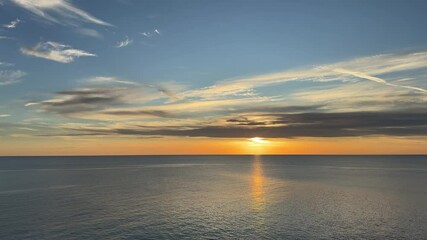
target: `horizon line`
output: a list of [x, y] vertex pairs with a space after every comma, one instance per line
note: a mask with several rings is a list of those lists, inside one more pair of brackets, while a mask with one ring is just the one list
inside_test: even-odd
[[427, 156], [427, 154], [128, 154], [124, 155], [120, 154], [116, 155], [114, 154], [108, 155], [99, 155], [95, 154], [93, 155], [0, 155], [0, 158], [9, 157], [121, 157], [156, 156]]

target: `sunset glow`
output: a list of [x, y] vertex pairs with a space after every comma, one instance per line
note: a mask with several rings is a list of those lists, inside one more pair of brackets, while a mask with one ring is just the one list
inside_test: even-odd
[[269, 142], [267, 141], [262, 138], [258, 137], [253, 137], [255, 138], [250, 138], [249, 140], [254, 143], [261, 144], [265, 144]]
[[[34, 1], [0, 0], [0, 155], [209, 154], [384, 154], [427, 153], [427, 83], [426, 79], [427, 61], [425, 21], [426, 17], [414, 3], [394, 8], [387, 4], [353, 1], [318, 9], [317, 5], [294, 1], [251, 2], [239, 1], [152, 1], [108, 1], [108, 7], [104, 7], [105, 1], [80, 1], [76, 0]], [[384, 5], [391, 9], [382, 12]]]

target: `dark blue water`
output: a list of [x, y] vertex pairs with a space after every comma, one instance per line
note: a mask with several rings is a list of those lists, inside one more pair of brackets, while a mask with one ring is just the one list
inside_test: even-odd
[[0, 157], [0, 239], [216, 239], [427, 239], [427, 156], [136, 156], [128, 157]]

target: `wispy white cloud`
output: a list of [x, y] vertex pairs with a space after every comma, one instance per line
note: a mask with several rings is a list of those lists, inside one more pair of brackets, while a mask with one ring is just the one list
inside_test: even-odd
[[34, 136], [27, 134], [11, 134], [8, 136], [15, 138], [29, 138], [34, 137]]
[[10, 67], [14, 65], [14, 64], [6, 62], [0, 62], [0, 67]]
[[178, 118], [183, 117], [185, 118], [191, 116], [204, 113], [204, 116], [207, 117], [206, 113], [214, 114], [217, 111], [225, 111], [237, 107], [248, 106], [248, 104], [255, 104], [264, 102], [269, 100], [266, 98], [242, 98], [238, 99], [215, 100], [209, 101], [198, 101], [170, 104], [165, 104], [139, 107], [111, 108], [99, 111], [83, 112], [83, 111], [74, 113], [72, 116], [76, 118], [87, 119], [102, 119], [106, 121], [122, 119], [123, 120], [159, 118]]
[[13, 37], [5, 36], [0, 36], [0, 41], [2, 39], [13, 40], [14, 38]]
[[128, 46], [133, 43], [133, 40], [128, 38], [127, 36], [126, 39], [117, 43], [116, 46], [118, 48], [122, 48]]
[[406, 81], [417, 80], [415, 78], [409, 77], [407, 78], [401, 78], [395, 81], [396, 82], [402, 82]]
[[25, 127], [20, 127], [17, 129], [28, 131], [37, 131], [39, 130], [31, 128]]
[[369, 75], [364, 73], [352, 71], [340, 68], [341, 69], [335, 69], [336, 72], [346, 74], [360, 78], [365, 79], [372, 81], [390, 86], [397, 87], [405, 88], [422, 92], [427, 92], [427, 90], [422, 88], [409, 86], [393, 84], [388, 82], [385, 80], [381, 78]]
[[82, 35], [91, 37], [95, 38], [99, 38], [99, 39], [103, 38], [103, 35], [97, 31], [93, 29], [83, 28], [81, 28], [76, 30], [77, 32], [78, 33]]
[[156, 35], [161, 35], [161, 31], [157, 29], [152, 30], [154, 31], [149, 31], [143, 32], [140, 34], [146, 37], [152, 37]]
[[84, 83], [88, 84], [97, 85], [120, 84], [133, 86], [142, 88], [147, 90], [148, 89], [156, 90], [158, 92], [163, 94], [159, 95], [156, 95], [155, 99], [168, 97], [170, 101], [174, 101], [179, 100], [178, 94], [177, 93], [182, 91], [185, 87], [181, 85], [174, 82], [165, 82], [152, 84], [148, 83], [142, 83], [112, 76], [97, 76], [89, 78], [83, 80]]
[[12, 115], [9, 114], [0, 114], [0, 117], [8, 117]]
[[23, 106], [27, 107], [35, 105], [38, 105], [40, 103], [36, 102], [29, 102], [27, 103]]
[[320, 88], [319, 87], [311, 89], [298, 90], [289, 96], [293, 101], [308, 104], [323, 104], [328, 111], [370, 111], [395, 110], [399, 108], [407, 109], [419, 107], [425, 105], [427, 102], [427, 95], [422, 92], [412, 92], [405, 88], [398, 88], [391, 86], [380, 84], [373, 81], [362, 81], [337, 85]]
[[82, 21], [107, 26], [113, 26], [105, 21], [99, 19], [84, 11], [76, 7], [67, 0], [12, 0], [10, 1], [21, 7], [46, 20], [52, 22], [60, 24], [67, 24], [67, 25], [75, 23], [77, 21]]
[[16, 28], [17, 26], [21, 21], [21, 20], [17, 18], [18, 19], [14, 20], [7, 24], [3, 24], [3, 27], [10, 29]]
[[152, 34], [149, 32], [144, 32], [140, 34], [144, 35], [143, 36], [147, 37], [151, 37]]
[[77, 58], [82, 57], [95, 56], [97, 55], [77, 49], [74, 49], [70, 46], [55, 42], [49, 41], [42, 43], [38, 43], [35, 47], [31, 48], [21, 48], [21, 52], [26, 55], [42, 58], [62, 63], [71, 63]]
[[3, 70], [1, 71], [0, 72], [0, 86], [4, 85], [8, 85], [20, 82], [21, 81], [23, 77], [27, 75], [26, 73], [20, 70]]
[[227, 80], [221, 81], [214, 85], [205, 88], [187, 91], [181, 94], [181, 98], [203, 98], [207, 99], [244, 94], [253, 90], [253, 89], [269, 85], [279, 84], [294, 81], [311, 81], [322, 82], [339, 81], [343, 82], [352, 81], [357, 81], [364, 79], [391, 86], [411, 89], [415, 91], [426, 92], [426, 90], [420, 87], [408, 86], [402, 86], [390, 82], [375, 75], [396, 73], [424, 68], [427, 68], [427, 52], [419, 52], [410, 54], [394, 54], [380, 55], [369, 57], [358, 58], [351, 60], [299, 70], [279, 72], [275, 73]]
[[85, 80], [86, 83], [95, 84], [107, 84], [114, 83], [130, 85], [139, 85], [141, 84], [132, 81], [121, 79], [115, 77], [103, 76], [97, 76], [95, 77], [94, 77], [86, 79]]

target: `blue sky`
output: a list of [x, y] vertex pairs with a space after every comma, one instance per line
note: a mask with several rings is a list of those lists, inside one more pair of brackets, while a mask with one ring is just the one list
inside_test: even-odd
[[[414, 113], [423, 113], [426, 97], [427, 55], [426, 51], [427, 33], [424, 29], [427, 24], [426, 1], [383, 1], [377, 0], [309, 1], [168, 1], [96, 0], [92, 1], [72, 0], [2, 0], [0, 6], [0, 122], [3, 127], [0, 140], [18, 137], [40, 141], [41, 135], [60, 136], [115, 135], [148, 136], [247, 137], [251, 134], [236, 134], [243, 128], [275, 138], [302, 137], [353, 137], [330, 128], [331, 134], [301, 133], [280, 135], [272, 134], [265, 128], [299, 124], [282, 120], [298, 114], [329, 114], [373, 111], [379, 114], [391, 112], [408, 113], [403, 106], [410, 106]], [[424, 137], [427, 131], [423, 116], [405, 116], [412, 119], [398, 124], [392, 120], [381, 129], [375, 124], [368, 126], [355, 122], [345, 128], [364, 128], [357, 136], [372, 135], [365, 132], [368, 127], [375, 136]], [[183, 129], [206, 131], [226, 126], [232, 128], [229, 133], [221, 135], [183, 132]], [[385, 128], [403, 128], [409, 129], [406, 133], [382, 131]], [[367, 115], [374, 122], [383, 120]], [[306, 110], [290, 108], [304, 106]], [[258, 110], [275, 108], [271, 112]], [[401, 114], [393, 117], [401, 120]]]

